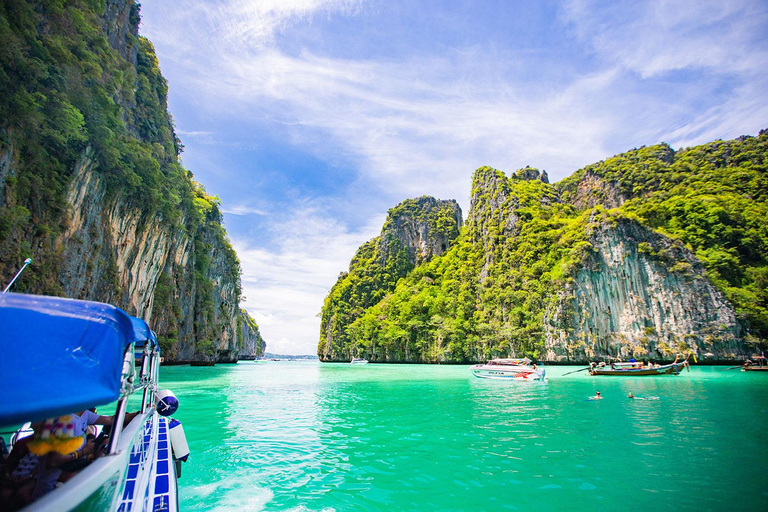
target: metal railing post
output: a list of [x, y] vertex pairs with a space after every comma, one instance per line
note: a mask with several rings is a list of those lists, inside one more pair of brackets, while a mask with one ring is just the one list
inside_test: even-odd
[[141, 384], [144, 389], [143, 393], [141, 409], [141, 413], [144, 414], [147, 408], [147, 401], [148, 395], [151, 391], [149, 385], [150, 381], [149, 377], [151, 372], [152, 364], [154, 356], [154, 347], [150, 348], [149, 340], [147, 340], [144, 346], [140, 379]]
[[115, 454], [117, 450], [118, 440], [123, 427], [127, 406], [128, 399], [133, 390], [133, 383], [135, 370], [134, 367], [134, 344], [132, 343], [125, 352], [123, 365], [121, 397], [118, 403], [117, 410], [113, 420], [112, 428], [110, 435], [108, 449], [108, 454]]

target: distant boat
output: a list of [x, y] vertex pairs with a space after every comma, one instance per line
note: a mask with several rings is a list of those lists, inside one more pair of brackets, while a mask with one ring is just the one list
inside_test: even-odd
[[670, 374], [678, 375], [683, 368], [689, 368], [688, 357], [682, 362], [678, 362], [679, 357], [672, 363], [665, 365], [656, 365], [650, 364], [646, 365], [642, 362], [632, 361], [628, 362], [598, 363], [590, 363], [589, 371], [590, 375], [635, 376], [665, 375]]
[[357, 364], [355, 365], [364, 364], [368, 364], [369, 362], [368, 360], [360, 358], [353, 358], [350, 362], [350, 364]]
[[488, 379], [509, 380], [546, 380], [546, 370], [539, 367], [528, 358], [516, 359], [504, 359], [498, 358], [491, 360], [484, 364], [473, 365], [470, 369], [475, 377]]

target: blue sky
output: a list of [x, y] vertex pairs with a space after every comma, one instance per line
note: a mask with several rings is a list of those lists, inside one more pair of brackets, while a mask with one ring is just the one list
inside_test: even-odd
[[378, 234], [388, 209], [406, 198], [424, 195], [458, 200], [466, 217], [473, 170], [487, 164], [508, 173], [527, 165], [545, 169], [554, 183], [586, 165], [639, 146], [667, 142], [676, 148], [757, 132], [768, 125], [768, 3], [761, 0], [697, 1], [574, 1], [264, 0], [178, 0], [173, 2], [143, 1], [141, 32], [154, 42], [162, 71], [169, 82], [169, 106], [185, 148], [182, 162], [211, 193], [221, 197], [226, 226], [243, 267], [244, 306], [256, 319], [272, 353], [315, 354], [323, 299], [360, 244]]

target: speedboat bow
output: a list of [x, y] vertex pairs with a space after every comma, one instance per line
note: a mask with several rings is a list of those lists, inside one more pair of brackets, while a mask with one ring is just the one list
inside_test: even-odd
[[470, 368], [475, 377], [481, 378], [505, 380], [546, 380], [546, 370], [534, 363], [528, 358], [518, 359], [504, 359], [498, 358], [491, 360], [484, 364], [475, 365]]

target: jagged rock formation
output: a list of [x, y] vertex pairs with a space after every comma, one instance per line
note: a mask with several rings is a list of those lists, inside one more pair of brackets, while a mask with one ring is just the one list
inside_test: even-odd
[[[676, 152], [666, 144], [636, 149], [580, 170], [561, 182], [550, 185], [545, 173], [526, 167], [509, 176], [486, 166], [475, 171], [468, 222], [443, 254], [409, 268], [395, 281], [368, 280], [365, 287], [347, 285], [372, 273], [367, 256], [373, 246], [365, 244], [326, 300], [318, 352], [322, 360], [339, 360], [354, 354], [376, 362], [466, 363], [497, 357], [527, 356], [550, 362], [573, 363], [612, 358], [673, 359], [678, 354], [694, 354], [702, 361], [735, 361], [765, 348], [768, 335], [768, 185], [768, 133], [761, 131], [759, 136], [720, 141]], [[364, 287], [366, 300], [355, 299], [355, 293]]]
[[404, 246], [406, 252], [408, 265], [412, 267], [421, 264], [446, 251], [452, 241], [458, 234], [462, 221], [460, 208], [455, 200], [442, 201], [428, 196], [423, 196], [419, 198], [407, 200], [390, 210], [379, 239], [379, 260], [383, 267], [386, 261], [397, 257]]
[[356, 349], [348, 345], [346, 327], [356, 319], [361, 311], [375, 304], [395, 287], [399, 279], [405, 276], [416, 266], [427, 262], [446, 251], [458, 235], [462, 224], [462, 215], [458, 203], [453, 200], [439, 200], [426, 196], [404, 201], [394, 208], [390, 209], [380, 236], [366, 243], [358, 250], [350, 264], [349, 272], [342, 273], [327, 298], [322, 313], [321, 334], [318, 355], [323, 361], [348, 361], [356, 355]]
[[[228, 361], [259, 356], [264, 353], [264, 342], [253, 319], [240, 307], [240, 265], [223, 228], [217, 198], [209, 197], [177, 160], [182, 144], [176, 137], [166, 103], [167, 85], [159, 70], [152, 45], [138, 35], [139, 7], [131, 0], [107, 0], [101, 8], [81, 6], [61, 10], [52, 6], [36, 8], [22, 2], [7, 6], [9, 51], [1, 57], [4, 97], [0, 107], [0, 182], [0, 273], [8, 276], [27, 255], [35, 261], [15, 290], [110, 302], [147, 321], [158, 334], [166, 361]], [[33, 70], [45, 68], [45, 73], [23, 72], [29, 67], [26, 44], [35, 39], [39, 58]], [[24, 103], [32, 92], [39, 107], [30, 111]], [[78, 52], [67, 53], [70, 43]]]
[[746, 334], [745, 326], [737, 318], [734, 308], [706, 278], [702, 264], [683, 245], [653, 232], [630, 220], [622, 219], [614, 225], [605, 223], [597, 227], [589, 238], [592, 247], [579, 270], [559, 295], [557, 304], [545, 312], [545, 350], [543, 358], [549, 361], [582, 361], [615, 358], [622, 359], [637, 358], [666, 359], [676, 353], [689, 354], [692, 349], [706, 358], [721, 360], [733, 360], [744, 351], [742, 340]]

